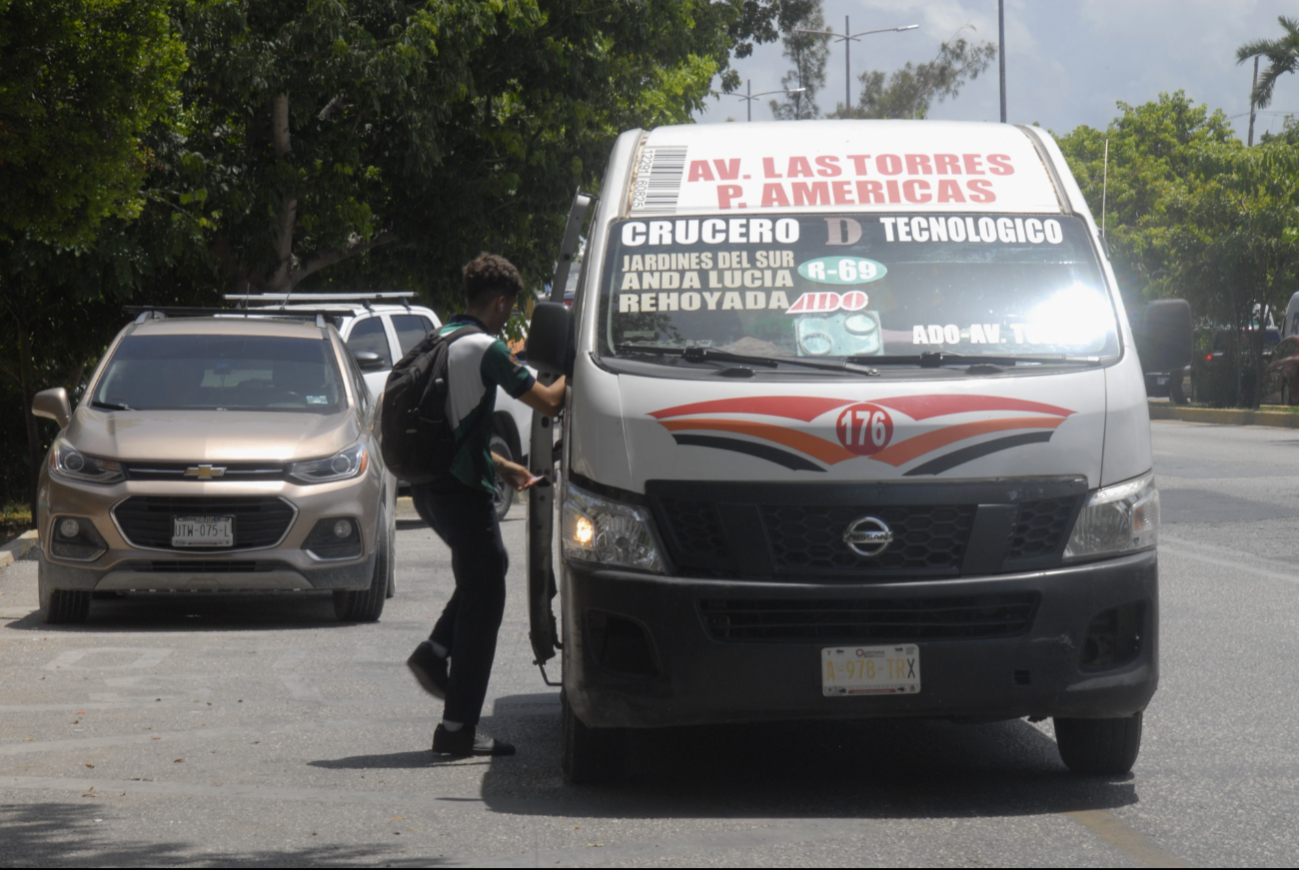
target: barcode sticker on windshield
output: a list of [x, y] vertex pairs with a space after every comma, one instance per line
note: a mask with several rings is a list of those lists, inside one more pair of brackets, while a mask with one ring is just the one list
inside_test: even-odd
[[687, 147], [681, 146], [646, 148], [642, 153], [637, 167], [635, 181], [633, 186], [631, 208], [633, 212], [641, 214], [675, 214], [686, 162]]

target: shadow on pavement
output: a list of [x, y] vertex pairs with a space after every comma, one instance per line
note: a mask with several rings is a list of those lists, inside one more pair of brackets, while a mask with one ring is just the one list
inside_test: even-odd
[[[106, 808], [89, 803], [41, 802], [37, 803], [0, 805], [0, 828], [3, 832], [0, 862], [7, 866], [149, 866], [250, 867], [356, 866], [360, 864], [394, 863], [405, 850], [394, 845], [292, 847], [255, 851], [214, 851], [200, 845], [181, 841], [112, 842], [103, 830], [113, 821]], [[421, 866], [441, 863], [438, 859], [423, 857], [418, 860]]]
[[1073, 777], [1064, 768], [1052, 739], [1024, 720], [975, 725], [923, 720], [877, 720], [842, 722], [799, 722], [633, 731], [629, 736], [625, 777], [617, 786], [575, 787], [564, 784], [560, 771], [561, 729], [558, 693], [501, 698], [484, 728], [519, 745], [519, 757], [495, 760], [485, 774], [481, 793], [489, 810], [514, 814], [589, 817], [931, 818], [1012, 816], [1116, 808], [1138, 801], [1132, 776], [1114, 779]]
[[316, 629], [347, 626], [356, 624], [340, 622], [334, 614], [330, 593], [325, 592], [249, 594], [227, 593], [175, 593], [165, 594], [133, 593], [126, 596], [92, 600], [88, 619], [81, 624], [49, 625], [42, 621], [38, 610], [7, 624], [4, 628], [45, 633], [93, 633], [168, 631], [210, 631]]

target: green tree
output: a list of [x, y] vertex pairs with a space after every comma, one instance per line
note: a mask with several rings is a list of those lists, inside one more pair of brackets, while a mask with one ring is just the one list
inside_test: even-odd
[[[1200, 149], [1208, 146], [1241, 147], [1222, 111], [1195, 104], [1181, 90], [1138, 106], [1118, 102], [1120, 114], [1104, 131], [1082, 125], [1057, 140], [1097, 222], [1104, 224], [1113, 265], [1130, 308], [1139, 307], [1142, 299], [1186, 295], [1171, 281], [1173, 260], [1167, 243], [1171, 224], [1167, 209], [1170, 199], [1182, 194]], [[1107, 191], [1105, 159], [1107, 139], [1109, 144]]]
[[32, 236], [64, 242], [87, 242], [104, 217], [136, 215], [144, 204], [138, 192], [152, 155], [140, 139], [149, 125], [176, 101], [176, 82], [184, 67], [184, 54], [167, 16], [168, 0], [0, 0], [0, 237]]
[[811, 30], [825, 30], [825, 24], [821, 4], [818, 0], [783, 38], [783, 56], [791, 62], [791, 69], [781, 78], [781, 86], [787, 90], [786, 99], [769, 101], [771, 111], [775, 120], [801, 120], [819, 117], [820, 110], [816, 102], [816, 94], [824, 86], [826, 78], [825, 69], [829, 54], [828, 40], [820, 35], [796, 32], [800, 28]]
[[[977, 78], [996, 59], [997, 47], [992, 42], [973, 43], [960, 36], [959, 31], [942, 44], [932, 60], [918, 64], [908, 63], [890, 74], [877, 70], [869, 71], [858, 76], [863, 85], [858, 104], [851, 108], [850, 117], [876, 119], [924, 119], [933, 103], [956, 97], [965, 84]], [[835, 113], [837, 117], [844, 117], [845, 107], [840, 104]]]
[[1259, 39], [1244, 44], [1237, 49], [1237, 64], [1241, 64], [1254, 57], [1266, 58], [1268, 63], [1256, 83], [1251, 97], [1253, 105], [1264, 109], [1271, 103], [1276, 83], [1281, 75], [1299, 71], [1299, 19], [1278, 16], [1278, 21], [1285, 33], [1280, 37], [1273, 39]]

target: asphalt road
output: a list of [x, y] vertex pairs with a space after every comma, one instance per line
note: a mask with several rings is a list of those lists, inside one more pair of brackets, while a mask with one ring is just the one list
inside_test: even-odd
[[1058, 760], [1049, 724], [880, 723], [697, 729], [645, 734], [633, 741], [629, 781], [617, 787], [567, 788], [559, 773], [559, 702], [530, 663], [523, 589], [523, 509], [516, 507], [504, 530], [516, 565], [483, 727], [520, 745], [516, 758], [435, 763], [427, 748], [439, 710], [404, 671], [404, 658], [430, 628], [452, 585], [447, 552], [428, 530], [412, 524], [399, 530], [398, 592], [378, 625], [339, 625], [326, 599], [290, 596], [272, 598], [144, 597], [95, 602], [86, 626], [44, 627], [35, 611], [35, 563], [25, 559], [0, 573], [0, 865], [638, 865], [1292, 865], [1299, 850], [1299, 698], [1294, 689], [1299, 647], [1299, 431], [1155, 423], [1156, 466], [1165, 509], [1161, 546], [1163, 683], [1147, 714], [1144, 746], [1133, 775], [1115, 780], [1072, 778]]

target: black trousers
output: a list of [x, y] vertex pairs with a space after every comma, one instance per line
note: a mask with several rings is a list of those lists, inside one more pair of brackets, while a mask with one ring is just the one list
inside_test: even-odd
[[455, 590], [429, 638], [450, 651], [449, 683], [443, 717], [447, 720], [474, 726], [479, 720], [490, 676], [505, 602], [508, 561], [491, 495], [484, 490], [469, 487], [454, 479], [412, 487], [412, 498], [419, 513], [451, 550]]

